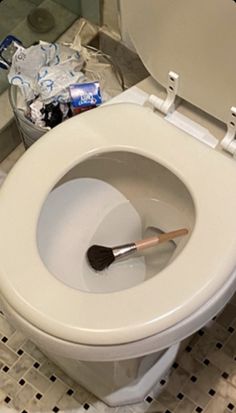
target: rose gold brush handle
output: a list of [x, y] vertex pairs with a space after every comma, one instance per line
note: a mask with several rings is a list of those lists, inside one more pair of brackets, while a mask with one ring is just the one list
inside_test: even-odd
[[182, 235], [187, 235], [189, 231], [185, 228], [183, 228], [181, 229], [162, 234], [157, 237], [153, 237], [142, 240], [136, 241], [135, 244], [138, 252], [148, 248], [156, 246], [158, 244], [166, 242], [171, 240], [177, 237], [184, 236]]

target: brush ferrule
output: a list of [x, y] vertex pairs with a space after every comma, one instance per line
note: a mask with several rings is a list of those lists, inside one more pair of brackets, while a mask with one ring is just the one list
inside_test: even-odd
[[114, 247], [113, 246], [112, 250], [115, 260], [124, 258], [136, 252], [137, 250], [135, 243], [131, 243], [123, 245]]

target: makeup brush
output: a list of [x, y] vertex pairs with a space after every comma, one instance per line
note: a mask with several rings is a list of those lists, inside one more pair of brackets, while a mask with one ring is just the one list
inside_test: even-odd
[[170, 241], [175, 238], [180, 236], [187, 235], [189, 231], [185, 228], [180, 229], [166, 233], [161, 234], [158, 236], [152, 237], [126, 244], [118, 246], [112, 247], [107, 247], [98, 245], [94, 245], [89, 248], [87, 252], [87, 258], [92, 268], [97, 271], [101, 271], [108, 267], [116, 260], [130, 257], [133, 253], [142, 251], [148, 248], [154, 247], [159, 244]]

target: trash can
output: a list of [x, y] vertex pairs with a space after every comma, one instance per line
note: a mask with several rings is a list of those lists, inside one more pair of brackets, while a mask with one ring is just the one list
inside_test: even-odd
[[44, 128], [37, 126], [25, 117], [24, 110], [20, 108], [22, 103], [24, 103], [24, 99], [22, 95], [19, 87], [14, 85], [10, 85], [9, 90], [9, 99], [14, 115], [19, 132], [24, 145], [26, 150], [43, 135], [48, 131]]
[[[78, 84], [98, 82], [103, 92], [103, 103], [120, 93], [124, 90], [124, 80], [121, 72], [119, 68], [112, 60], [109, 56], [98, 50], [90, 46], [87, 46], [83, 48], [86, 52], [84, 52], [86, 57], [86, 63], [83, 68], [83, 71], [77, 73], [83, 73], [84, 81], [77, 80]], [[26, 149], [27, 149], [51, 128], [47, 127], [39, 126], [33, 123], [30, 118], [29, 108], [21, 88], [12, 82], [10, 82], [9, 93], [9, 99], [21, 138]], [[68, 50], [73, 52], [76, 64], [80, 61], [77, 52], [69, 48]], [[68, 60], [68, 65], [72, 65], [71, 71], [67, 68], [70, 74], [72, 82], [73, 78], [71, 74], [73, 68], [70, 55], [66, 61]], [[50, 68], [56, 67], [58, 69], [59, 64], [55, 64], [50, 66]], [[62, 63], [62, 74], [65, 69]], [[13, 74], [10, 79], [13, 79], [15, 75]], [[51, 97], [48, 98], [48, 104], [50, 101]], [[68, 84], [68, 80], [66, 76], [66, 80]], [[62, 45], [64, 48], [65, 53], [65, 46]], [[85, 61], [83, 57], [82, 62]], [[58, 76], [54, 78], [57, 80]]]

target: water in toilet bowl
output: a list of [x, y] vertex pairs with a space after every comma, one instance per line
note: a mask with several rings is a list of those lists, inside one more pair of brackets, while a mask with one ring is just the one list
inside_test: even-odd
[[186, 224], [181, 213], [172, 206], [158, 200], [141, 198], [129, 200], [116, 188], [102, 180], [90, 178], [79, 178], [65, 183], [54, 189], [49, 195], [44, 203], [38, 223], [37, 234], [38, 249], [42, 260], [52, 275], [70, 287], [87, 292], [100, 293], [112, 292], [133, 287], [161, 271], [174, 257], [183, 240], [177, 240], [177, 246], [173, 243], [164, 244], [147, 252], [143, 257], [133, 257], [126, 261], [116, 263], [100, 273], [96, 273], [89, 265], [86, 258], [86, 251], [89, 246], [96, 243], [111, 246], [117, 245], [139, 239], [147, 235], [176, 228], [181, 225]]

